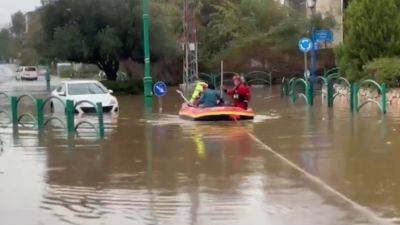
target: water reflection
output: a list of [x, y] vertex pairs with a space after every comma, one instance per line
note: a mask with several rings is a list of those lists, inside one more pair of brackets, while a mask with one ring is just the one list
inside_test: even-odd
[[[120, 97], [121, 113], [117, 118], [106, 119], [106, 139], [98, 140], [93, 132], [84, 131], [79, 138], [66, 136], [65, 130], [55, 124], [40, 135], [33, 129], [23, 128], [15, 138], [10, 128], [0, 130], [0, 134], [9, 147], [0, 157], [0, 188], [0, 199], [6, 199], [7, 204], [0, 203], [0, 214], [7, 212], [3, 218], [16, 224], [218, 224], [293, 224], [333, 224], [372, 224], [367, 217], [342, 201], [328, 194], [256, 143], [248, 134], [253, 133], [263, 142], [309, 172], [317, 176], [336, 189], [360, 203], [389, 217], [399, 217], [400, 203], [397, 193], [400, 176], [398, 172], [396, 146], [400, 146], [393, 128], [399, 125], [399, 118], [390, 116], [379, 121], [376, 116], [362, 113], [357, 117], [351, 115], [346, 107], [337, 102], [334, 110], [329, 110], [316, 101], [316, 107], [305, 107], [288, 103], [279, 97], [279, 90], [273, 90], [271, 96], [264, 98], [265, 89], [256, 90], [254, 102], [262, 119], [254, 122], [224, 123], [199, 123], [181, 120], [176, 114], [180, 105], [180, 99], [170, 96], [165, 99], [165, 114], [161, 115], [146, 111], [143, 107], [143, 97]], [[23, 217], [17, 214], [23, 205], [28, 213]], [[4, 187], [13, 187], [19, 194], [5, 191]], [[19, 192], [28, 197], [22, 199]]]

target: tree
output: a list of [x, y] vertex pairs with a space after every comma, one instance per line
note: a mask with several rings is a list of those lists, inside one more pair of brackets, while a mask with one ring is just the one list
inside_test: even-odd
[[[229, 61], [231, 68], [236, 68], [239, 70], [246, 70], [250, 67], [250, 63], [254, 61], [258, 62], [263, 69], [272, 70], [277, 69], [282, 72], [293, 73], [289, 67], [302, 69], [302, 56], [298, 50], [297, 44], [300, 37], [307, 35], [308, 36], [311, 20], [306, 18], [305, 14], [283, 5], [274, 0], [265, 0], [261, 1], [257, 0], [226, 0], [218, 1], [208, 0], [211, 4], [204, 4], [201, 6], [207, 10], [201, 10], [200, 17], [201, 25], [199, 33], [200, 35], [200, 57], [202, 62], [207, 65], [215, 65], [222, 59]], [[311, 19], [316, 27], [331, 28], [333, 25], [331, 17], [327, 17], [322, 19], [321, 15], [317, 15]]]
[[8, 60], [11, 56], [11, 51], [10, 47], [12, 40], [12, 38], [10, 32], [6, 29], [2, 29], [0, 32], [0, 61], [4, 61]]
[[366, 74], [362, 72], [364, 65], [376, 58], [383, 57], [392, 57], [400, 54], [400, 15], [396, 0], [382, 0], [378, 1], [372, 0], [360, 0], [358, 1], [351, 1], [349, 6], [346, 11], [346, 15], [344, 23], [346, 33], [343, 44], [336, 49], [337, 60], [340, 68], [343, 73], [352, 80], [356, 80], [364, 78]]
[[[88, 0], [84, 1], [78, 0], [60, 0], [43, 6], [42, 20], [44, 35], [44, 41], [49, 44], [53, 50], [45, 52], [45, 49], [38, 49], [42, 55], [47, 54], [49, 58], [95, 64], [106, 73], [108, 80], [116, 80], [120, 60], [131, 59], [139, 62], [143, 62], [143, 53], [142, 22], [140, 0]], [[176, 52], [177, 44], [174, 38], [169, 38], [168, 35], [172, 36], [169, 30], [169, 27], [164, 25], [159, 18], [163, 15], [162, 7], [158, 7], [159, 2], [155, 2], [152, 6], [154, 18], [152, 18], [152, 55], [154, 59]], [[97, 7], [93, 11], [93, 6]]]
[[11, 32], [20, 40], [21, 40], [26, 30], [26, 18], [24, 14], [20, 11], [18, 11], [11, 16]]

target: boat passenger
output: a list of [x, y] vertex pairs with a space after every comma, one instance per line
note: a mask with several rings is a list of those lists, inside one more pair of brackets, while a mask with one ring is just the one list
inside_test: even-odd
[[232, 97], [234, 102], [234, 107], [239, 107], [246, 110], [248, 109], [248, 105], [251, 98], [251, 92], [250, 88], [246, 83], [243, 77], [242, 78], [239, 74], [235, 74], [233, 78], [233, 82], [235, 87], [231, 90], [227, 90], [227, 95]]
[[220, 92], [213, 89], [213, 86], [208, 86], [210, 87], [206, 87], [202, 94], [201, 98], [199, 100], [199, 107], [202, 108], [206, 108], [215, 107], [221, 104], [221, 99]]
[[204, 90], [204, 89], [208, 87], [208, 84], [202, 81], [198, 81], [195, 86], [195, 88], [190, 101], [191, 105], [196, 106], [200, 105], [199, 104], [199, 101], [202, 94]]

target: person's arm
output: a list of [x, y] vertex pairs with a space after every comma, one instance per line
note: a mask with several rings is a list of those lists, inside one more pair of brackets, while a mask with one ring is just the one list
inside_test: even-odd
[[227, 95], [232, 97], [234, 95], [235, 91], [235, 89], [230, 89], [232, 90], [227, 90], [226, 95], [227, 93]]
[[250, 89], [248, 87], [244, 86], [240, 86], [237, 90], [237, 93], [241, 96], [246, 98], [246, 100], [250, 100], [251, 96]]
[[204, 94], [205, 93], [201, 94], [199, 101], [199, 104], [203, 104], [204, 102], [204, 97], [205, 99]]
[[197, 85], [192, 95], [190, 102], [192, 103], [197, 99], [200, 97], [201, 93], [203, 90], [203, 88], [201, 86]]

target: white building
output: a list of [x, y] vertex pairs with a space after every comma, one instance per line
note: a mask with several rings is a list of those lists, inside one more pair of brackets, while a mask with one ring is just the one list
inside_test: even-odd
[[304, 9], [307, 13], [309, 15], [314, 12], [323, 14], [321, 16], [326, 16], [330, 15], [334, 17], [336, 22], [336, 27], [332, 29], [334, 34], [334, 45], [340, 44], [343, 40], [343, 21], [344, 11], [348, 4], [350, 0], [281, 0], [280, 2], [283, 4], [288, 4], [294, 7], [299, 10]]

